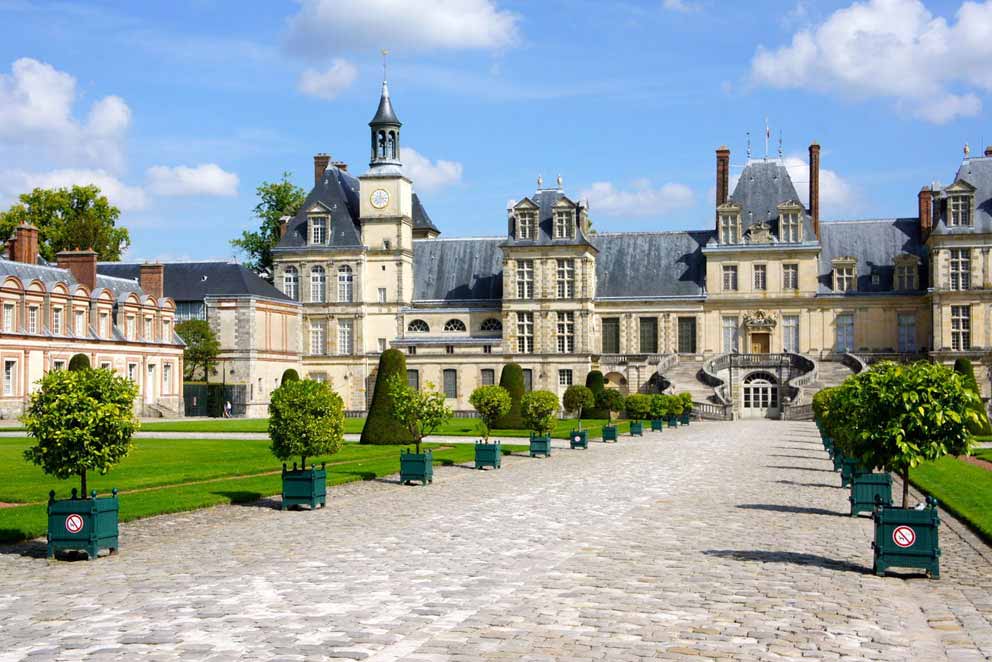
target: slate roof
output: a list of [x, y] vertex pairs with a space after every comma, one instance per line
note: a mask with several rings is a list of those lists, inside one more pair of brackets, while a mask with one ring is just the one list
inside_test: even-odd
[[[32, 280], [36, 279], [42, 282], [48, 288], [59, 282], [64, 282], [71, 287], [79, 284], [70, 271], [53, 266], [35, 265], [0, 258], [0, 276], [12, 275], [18, 277], [26, 285]], [[96, 287], [110, 290], [114, 295], [115, 301], [123, 295], [135, 292], [139, 297], [145, 295], [138, 283], [132, 280], [117, 278], [110, 274], [100, 274], [98, 268], [98, 274], [96, 280]]]
[[975, 187], [975, 215], [973, 227], [948, 227], [946, 217], [946, 205], [941, 205], [941, 212], [933, 229], [933, 233], [942, 235], [992, 233], [992, 157], [978, 157], [964, 160], [956, 173], [955, 181], [963, 180]]
[[455, 302], [471, 300], [498, 300], [502, 298], [502, 252], [500, 248], [503, 238], [464, 238], [460, 239], [427, 239], [414, 241], [414, 301], [436, 301]]
[[[242, 265], [228, 262], [178, 262], [164, 264], [164, 294], [177, 302], [203, 301], [206, 296], [256, 296], [288, 302], [292, 300], [273, 286]], [[105, 275], [97, 277], [116, 276], [114, 280], [125, 279], [136, 287], [139, 276], [140, 263], [98, 263], [98, 273]]]
[[596, 260], [597, 284], [597, 298], [626, 297], [669, 297], [702, 295], [705, 291], [705, 260], [701, 249], [714, 235], [714, 231], [684, 231], [680, 232], [640, 232], [604, 233], [591, 236], [592, 243], [600, 250]]
[[[852, 256], [856, 258], [857, 280], [857, 292], [845, 293], [849, 295], [892, 291], [894, 278], [894, 258], [904, 252], [919, 256], [921, 263], [918, 282], [923, 290], [929, 282], [927, 272], [927, 253], [920, 236], [918, 218], [897, 218], [891, 219], [821, 222], [821, 249], [819, 265], [818, 294], [843, 294], [832, 290], [832, 260], [837, 257]], [[881, 279], [878, 285], [872, 285], [871, 278], [873, 271], [877, 271]]]
[[[805, 205], [797, 193], [785, 166], [777, 161], [754, 160], [747, 163], [729, 200], [741, 206], [741, 222], [745, 231], [752, 225], [763, 221], [767, 222], [773, 235], [779, 237], [778, 218], [778, 205], [787, 202], [796, 202], [805, 209]], [[804, 216], [803, 237], [814, 237], [811, 219], [807, 212]]]
[[392, 107], [388, 89], [387, 81], [383, 81], [380, 101], [374, 118], [370, 121], [369, 126], [374, 127], [380, 124], [401, 126], [401, 122], [398, 119]]
[[565, 196], [560, 189], [540, 189], [532, 195], [525, 197], [538, 206], [538, 231], [536, 240], [518, 240], [512, 230], [505, 241], [506, 245], [519, 246], [558, 245], [592, 245], [580, 226], [576, 230], [575, 237], [571, 239], [554, 239], [553, 212], [555, 204]]

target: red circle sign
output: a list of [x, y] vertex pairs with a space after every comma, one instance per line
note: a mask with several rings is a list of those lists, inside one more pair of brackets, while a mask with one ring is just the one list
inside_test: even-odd
[[68, 532], [74, 534], [79, 533], [84, 527], [84, 520], [80, 514], [71, 514], [66, 517], [65, 523], [65, 527]]
[[574, 437], [574, 441], [578, 442], [581, 441], [581, 437], [577, 435]]
[[898, 526], [893, 530], [892, 537], [894, 543], [901, 548], [907, 548], [912, 546], [916, 540], [916, 535], [914, 530], [908, 526]]

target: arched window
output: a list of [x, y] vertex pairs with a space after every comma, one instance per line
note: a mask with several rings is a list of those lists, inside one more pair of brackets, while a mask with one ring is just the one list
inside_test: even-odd
[[378, 144], [379, 158], [386, 158], [386, 139], [384, 131], [380, 131], [378, 135]]
[[396, 158], [395, 137], [395, 133], [392, 131], [388, 132], [386, 144], [387, 148], [387, 153], [389, 157], [394, 159]]
[[466, 331], [466, 327], [464, 323], [460, 320], [456, 319], [449, 319], [445, 324], [443, 328], [444, 332], [462, 332]]
[[484, 332], [498, 332], [502, 331], [502, 324], [500, 320], [495, 318], [488, 318], [482, 322], [480, 329]]
[[311, 268], [311, 285], [310, 302], [322, 303], [326, 301], [326, 276], [325, 269], [320, 266], [315, 266]]
[[767, 372], [754, 372], [745, 377], [744, 382], [745, 384], [756, 383], [760, 383], [777, 384], [777, 380], [775, 376]]
[[424, 320], [416, 319], [409, 322], [408, 326], [407, 331], [413, 333], [429, 333], [430, 329], [428, 324]]
[[299, 274], [297, 268], [292, 266], [290, 266], [285, 269], [284, 274], [283, 291], [288, 297], [294, 300], [299, 300]]
[[353, 270], [347, 265], [343, 265], [338, 270], [338, 302], [353, 302]]

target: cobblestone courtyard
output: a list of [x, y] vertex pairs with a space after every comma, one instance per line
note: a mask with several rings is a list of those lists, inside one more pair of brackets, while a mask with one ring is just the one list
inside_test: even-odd
[[0, 660], [172, 660], [366, 659], [375, 661], [729, 659], [756, 660], [983, 660], [992, 658], [992, 552], [954, 521], [941, 526], [942, 578], [934, 582], [915, 576], [878, 578], [871, 574], [871, 520], [847, 517], [848, 501], [810, 423], [704, 423], [613, 445], [592, 444], [588, 451], [557, 450], [551, 459], [508, 458], [501, 471], [478, 472], [462, 467], [439, 468], [431, 488], [402, 487], [388, 480], [354, 484], [331, 490], [325, 511], [280, 513], [271, 503], [216, 508], [122, 525], [122, 554], [94, 562], [46, 562], [39, 544], [0, 549]]

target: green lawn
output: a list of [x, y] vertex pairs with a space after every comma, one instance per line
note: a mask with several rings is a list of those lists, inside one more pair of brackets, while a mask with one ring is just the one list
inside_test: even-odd
[[[131, 455], [105, 476], [91, 476], [88, 486], [103, 494], [115, 487], [123, 491], [147, 489], [122, 496], [120, 519], [126, 521], [158, 514], [191, 510], [219, 504], [248, 502], [281, 492], [281, 478], [278, 472], [281, 465], [268, 450], [268, 441], [137, 439]], [[0, 501], [15, 503], [46, 501], [48, 491], [54, 488], [61, 499], [67, 497], [70, 489], [79, 484], [76, 479], [58, 481], [45, 476], [38, 467], [23, 461], [22, 452], [31, 444], [29, 439], [0, 439], [0, 473], [5, 479], [0, 485]], [[368, 480], [398, 472], [400, 446], [361, 446], [350, 442], [337, 454], [328, 458], [328, 485], [334, 485], [359, 480]], [[11, 542], [44, 535], [46, 524], [44, 503], [0, 508], [0, 542]], [[461, 444], [435, 452], [435, 465], [467, 462], [473, 460], [474, 448], [469, 444]], [[526, 451], [526, 446], [504, 446], [504, 452]], [[204, 480], [213, 481], [189, 485], [178, 484]], [[424, 444], [425, 448], [439, 448], [438, 444]]]
[[[946, 457], [934, 462], [925, 464], [911, 470], [909, 479], [913, 485], [938, 499], [943, 507], [969, 522], [986, 541], [992, 543], [992, 471], [970, 464], [953, 457]], [[983, 458], [992, 460], [992, 452]], [[894, 495], [899, 506], [900, 496]]]
[[980, 449], [976, 449], [971, 453], [976, 457], [988, 461], [992, 462], [992, 448], [982, 448]]

